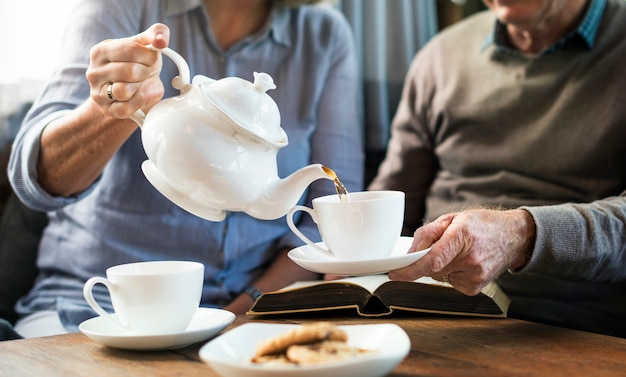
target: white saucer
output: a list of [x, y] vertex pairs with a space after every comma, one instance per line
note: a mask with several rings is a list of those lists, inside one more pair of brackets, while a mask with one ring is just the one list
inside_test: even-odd
[[82, 322], [79, 326], [80, 331], [95, 342], [109, 347], [134, 350], [162, 350], [183, 347], [209, 338], [217, 334], [233, 322], [235, 316], [231, 311], [209, 308], [199, 308], [187, 329], [183, 332], [157, 335], [136, 335], [112, 323], [107, 319], [99, 316]]
[[227, 332], [210, 341], [201, 348], [198, 356], [221, 376], [230, 377], [315, 377], [323, 376], [342, 377], [377, 377], [386, 375], [396, 367], [406, 356], [410, 349], [410, 340], [405, 331], [395, 324], [371, 324], [338, 326], [347, 333], [349, 345], [369, 350], [373, 352], [343, 360], [319, 364], [285, 365], [274, 364], [262, 365], [251, 363], [250, 359], [254, 354], [258, 342], [288, 331], [300, 326], [291, 324], [251, 323], [246, 323]]
[[[400, 237], [396, 243], [392, 252], [389, 257], [378, 259], [350, 261], [342, 260], [326, 255], [307, 245], [293, 249], [288, 254], [289, 258], [299, 265], [306, 269], [317, 273], [350, 276], [375, 274], [384, 273], [407, 266], [420, 259], [430, 251], [430, 248], [406, 254], [412, 242], [412, 237]], [[315, 244], [325, 248], [324, 242]]]

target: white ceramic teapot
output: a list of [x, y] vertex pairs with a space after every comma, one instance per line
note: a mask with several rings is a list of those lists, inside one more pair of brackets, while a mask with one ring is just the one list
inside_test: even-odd
[[190, 83], [189, 68], [185, 60], [173, 50], [166, 48], [160, 51], [175, 62], [180, 74], [172, 80], [172, 85], [181, 91], [180, 95], [162, 100], [145, 115], [140, 109], [132, 117], [139, 125], [142, 131], [142, 143], [148, 158], [142, 165], [142, 170], [151, 184], [170, 200], [182, 208], [202, 218], [214, 221], [224, 220], [227, 211], [242, 211], [256, 218], [266, 220], [279, 218], [295, 205], [310, 183], [321, 178], [332, 179], [333, 171], [319, 164], [309, 165], [300, 169], [284, 179], [278, 178], [276, 158], [278, 150], [288, 144], [287, 136], [280, 126], [280, 116], [277, 105], [265, 91], [275, 88], [272, 78], [266, 73], [254, 73], [254, 83], [235, 77], [228, 77], [217, 81], [197, 74]]

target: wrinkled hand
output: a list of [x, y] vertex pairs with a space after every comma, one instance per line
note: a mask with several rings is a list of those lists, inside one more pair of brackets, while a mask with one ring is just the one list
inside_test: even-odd
[[[137, 35], [127, 38], [103, 41], [92, 48], [90, 54], [90, 64], [86, 73], [91, 89], [90, 95], [92, 100], [99, 105], [104, 114], [119, 119], [129, 118], [136, 110], [141, 109], [147, 112], [153, 106], [160, 101], [164, 93], [164, 87], [159, 77], [162, 64], [161, 54], [145, 47], [150, 44], [159, 49], [167, 47], [169, 40], [169, 28], [162, 24], [154, 24], [147, 30]], [[112, 94], [114, 101], [109, 98], [107, 91], [108, 84], [112, 84]]]
[[530, 259], [535, 239], [535, 224], [529, 213], [520, 209], [504, 211], [497, 210], [478, 209], [444, 215], [434, 221], [415, 230], [413, 243], [410, 250], [422, 250], [432, 245], [431, 251], [422, 258], [411, 265], [388, 273], [391, 280], [414, 280], [423, 276], [430, 276], [438, 280], [444, 280], [442, 276], [447, 275], [448, 281], [459, 291], [468, 295], [474, 295], [509, 268], [513, 269], [523, 267]]

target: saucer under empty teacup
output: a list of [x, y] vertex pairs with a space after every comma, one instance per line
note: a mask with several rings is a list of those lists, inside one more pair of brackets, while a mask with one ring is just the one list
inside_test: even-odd
[[[199, 307], [204, 277], [204, 265], [198, 262], [184, 261], [153, 261], [124, 264], [107, 268], [106, 277], [92, 277], [84, 284], [83, 293], [88, 304], [101, 316], [107, 319], [116, 325], [135, 334], [144, 335], [176, 333], [183, 331], [187, 328]], [[93, 296], [92, 289], [95, 284], [104, 284], [108, 289], [116, 315], [109, 314], [97, 303]]]
[[[287, 213], [287, 221], [291, 230], [309, 246], [327, 255], [331, 255], [340, 260], [352, 261], [369, 260], [385, 258], [390, 255], [401, 234], [404, 216], [405, 194], [400, 191], [365, 191], [349, 193], [346, 201], [341, 201], [338, 195], [331, 195], [315, 198], [312, 202], [313, 208], [302, 206], [296, 206]], [[298, 229], [294, 221], [294, 215], [301, 210], [308, 213], [316, 223], [324, 244], [313, 242]]]
[[219, 333], [234, 321], [235, 314], [226, 310], [214, 308], [205, 308], [199, 307], [196, 312], [188, 327], [183, 331], [175, 333], [140, 335], [124, 329], [113, 323], [106, 317], [99, 316], [86, 320], [79, 325], [79, 330], [85, 335], [97, 343], [108, 347], [132, 350], [152, 351], [179, 348], [207, 339]]

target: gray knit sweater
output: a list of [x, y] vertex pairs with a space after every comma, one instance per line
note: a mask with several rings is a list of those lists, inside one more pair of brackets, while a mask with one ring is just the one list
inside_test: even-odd
[[495, 20], [491, 12], [480, 13], [443, 31], [417, 55], [408, 74], [401, 102], [395, 118], [387, 157], [370, 189], [394, 188], [407, 192], [405, 232], [410, 233], [425, 219], [433, 219], [444, 213], [478, 205], [508, 208], [525, 207], [537, 223], [537, 239], [531, 261], [522, 272], [502, 275], [499, 283], [511, 297], [510, 316], [626, 337], [626, 169], [626, 2], [619, 0], [610, 0], [604, 11], [595, 46], [590, 51], [582, 42], [557, 52], [533, 58], [503, 52], [492, 44], [484, 46], [485, 38], [493, 32]]

